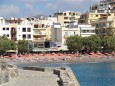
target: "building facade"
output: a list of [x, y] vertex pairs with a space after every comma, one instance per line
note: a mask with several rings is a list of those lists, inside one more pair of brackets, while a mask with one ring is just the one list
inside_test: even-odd
[[60, 24], [64, 26], [69, 25], [69, 24], [74, 22], [78, 22], [78, 20], [80, 17], [81, 13], [80, 12], [68, 11], [62, 12], [58, 11], [60, 12], [54, 13], [54, 15], [57, 19], [57, 20]]
[[77, 36], [86, 37], [93, 35], [95, 35], [95, 27], [90, 26], [92, 25], [86, 24], [80, 24], [76, 23], [72, 23], [67, 27], [61, 26], [61, 24], [54, 24], [51, 31], [52, 31], [52, 41], [60, 43], [61, 46], [66, 46], [66, 39], [70, 36], [79, 35]]
[[34, 18], [27, 18], [28, 21], [32, 24], [33, 28], [33, 40], [34, 46], [40, 48], [44, 48], [45, 46], [44, 45], [46, 44], [43, 44], [47, 41], [49, 41], [50, 43], [51, 39], [51, 27], [54, 22], [57, 22], [57, 19], [54, 17], [49, 17], [47, 18], [36, 18], [38, 19]]
[[[97, 21], [98, 19], [103, 18], [109, 16], [108, 13], [92, 13], [88, 12], [83, 14], [82, 14], [79, 20], [79, 23], [88, 24], [92, 24], [92, 23]], [[111, 13], [110, 12], [110, 14], [111, 14]]]
[[109, 27], [115, 28], [115, 14], [114, 13], [108, 14], [108, 16], [102, 17], [97, 20], [98, 21], [92, 22], [92, 26], [95, 26], [97, 28], [111, 28]]
[[90, 12], [97, 13], [105, 13], [109, 12], [114, 13], [115, 11], [115, 0], [101, 0], [101, 1], [91, 6], [90, 7]]
[[32, 30], [33, 32], [32, 27], [32, 25], [25, 19], [15, 18], [3, 19], [5, 18], [0, 18], [0, 33], [1, 31], [0, 36], [5, 36], [10, 39], [15, 41], [20, 40], [24, 40], [22, 39], [29, 40], [33, 40], [32, 34], [33, 36]]

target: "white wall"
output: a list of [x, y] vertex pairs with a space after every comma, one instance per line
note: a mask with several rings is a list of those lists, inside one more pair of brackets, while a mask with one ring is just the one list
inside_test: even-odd
[[[1, 24], [3, 25], [1, 25], [0, 23], [0, 36], [4, 36], [4, 34], [7, 38], [11, 39], [11, 32], [10, 25]], [[5, 28], [5, 30], [2, 29]], [[6, 29], [9, 28], [9, 30]], [[10, 36], [7, 36], [8, 35]]]
[[[33, 40], [33, 29], [32, 25], [18, 25], [17, 28], [17, 40], [23, 40], [23, 34], [25, 34], [26, 35], [26, 39], [25, 40]], [[27, 28], [30, 28], [31, 30], [31, 32], [27, 32]], [[30, 33], [31, 37], [30, 39], [28, 37], [27, 39], [27, 35], [29, 35]], [[23, 32], [23, 28], [26, 28], [26, 32]]]

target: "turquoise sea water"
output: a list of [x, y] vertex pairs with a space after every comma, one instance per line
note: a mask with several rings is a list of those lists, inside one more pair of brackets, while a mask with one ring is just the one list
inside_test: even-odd
[[107, 63], [88, 63], [74, 64], [60, 63], [44, 64], [33, 63], [31, 64], [24, 64], [16, 65], [20, 68], [24, 66], [34, 66], [49, 67], [61, 67], [59, 66], [64, 67], [68, 66], [72, 68], [70, 69], [72, 69], [80, 84], [80, 86], [115, 86], [115, 62], [107, 62], [109, 63], [105, 62]]

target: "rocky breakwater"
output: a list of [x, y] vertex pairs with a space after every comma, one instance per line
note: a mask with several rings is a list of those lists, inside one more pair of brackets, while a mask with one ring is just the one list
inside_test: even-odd
[[0, 84], [6, 83], [17, 77], [18, 77], [18, 70], [16, 66], [8, 64], [8, 63], [0, 59]]
[[59, 79], [57, 82], [58, 82], [59, 86], [80, 86], [80, 85], [75, 76], [71, 69], [72, 68], [66, 67], [60, 68], [62, 67], [59, 68], [55, 67], [57, 68], [53, 67], [54, 68], [46, 67], [25, 67], [22, 69], [27, 70], [40, 71], [44, 72], [48, 72], [58, 75]]

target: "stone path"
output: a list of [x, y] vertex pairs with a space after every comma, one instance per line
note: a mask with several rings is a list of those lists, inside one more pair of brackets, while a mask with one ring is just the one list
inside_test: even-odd
[[5, 83], [2, 85], [0, 85], [1, 86], [59, 86], [57, 82], [59, 80], [58, 76], [48, 72], [33, 71], [29, 70], [23, 70], [19, 69], [18, 72], [19, 70], [19, 74], [18, 78], [15, 79], [7, 83]]

